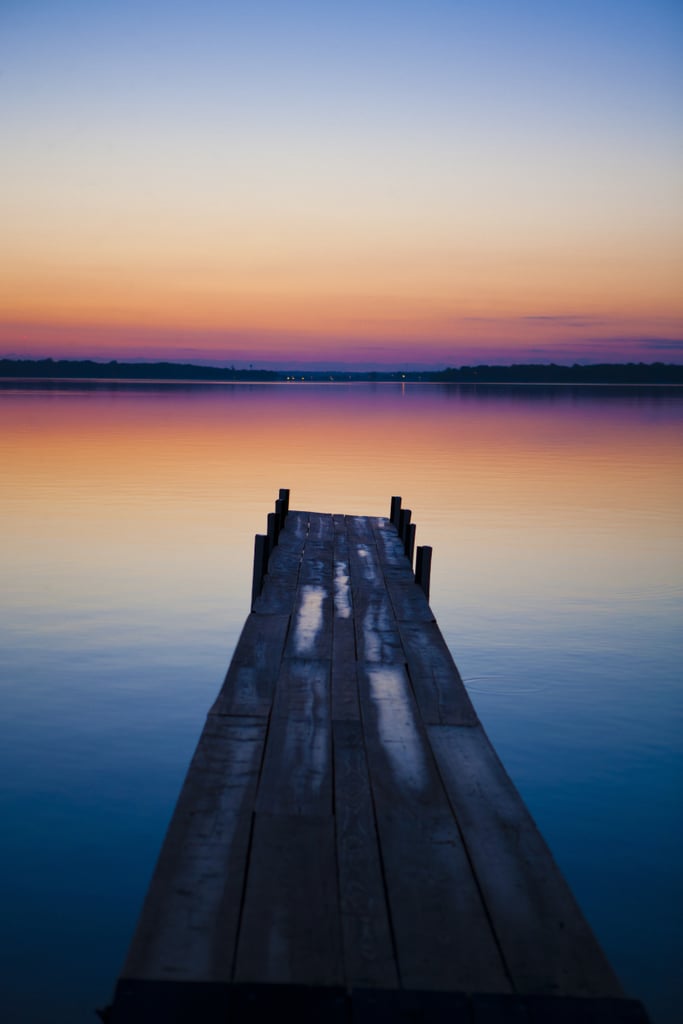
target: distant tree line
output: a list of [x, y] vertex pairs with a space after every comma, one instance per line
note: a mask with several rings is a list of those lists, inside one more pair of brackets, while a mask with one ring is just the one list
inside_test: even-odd
[[1, 359], [0, 364], [0, 377], [56, 379], [192, 381], [278, 381], [282, 376], [274, 371], [253, 369], [243, 370], [167, 362], [151, 363], [125, 363], [114, 360], [104, 364], [91, 360], [55, 360], [51, 359], [29, 360]]
[[464, 384], [599, 384], [622, 385], [683, 385], [683, 365], [656, 363], [597, 364], [568, 366], [553, 364], [515, 364], [507, 366], [485, 365], [450, 368], [440, 371], [278, 371], [258, 369], [240, 369], [165, 362], [152, 363], [98, 362], [93, 360], [13, 359], [0, 359], [0, 378], [23, 379], [195, 382], [299, 382], [303, 381], [330, 382], [358, 381], [369, 382], [435, 382]]
[[574, 365], [570, 366], [556, 365], [517, 364], [508, 366], [492, 366], [484, 365], [471, 367], [449, 368], [434, 376], [439, 380], [463, 383], [471, 383], [586, 384], [683, 384], [683, 365], [656, 363], [647, 364], [643, 363]]

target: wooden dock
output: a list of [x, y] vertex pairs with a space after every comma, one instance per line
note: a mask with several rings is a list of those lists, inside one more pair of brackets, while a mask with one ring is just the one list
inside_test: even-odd
[[396, 498], [389, 519], [288, 511], [288, 492], [282, 492], [266, 536], [256, 540], [253, 606], [191, 762], [106, 1020], [114, 1024], [285, 1020], [334, 1022], [447, 1021], [462, 1024], [644, 1023], [648, 1020], [640, 1003], [627, 999], [520, 797], [485, 735], [428, 603], [430, 549], [418, 549], [418, 581], [412, 569], [414, 526]]

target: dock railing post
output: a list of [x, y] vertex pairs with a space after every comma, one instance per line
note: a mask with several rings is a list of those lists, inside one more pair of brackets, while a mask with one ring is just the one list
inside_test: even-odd
[[399, 519], [398, 534], [405, 547], [407, 535], [407, 528], [411, 518], [411, 509], [400, 508]]
[[280, 531], [284, 528], [286, 515], [285, 504], [283, 499], [277, 499], [275, 503], [275, 514], [277, 518], [278, 536]]
[[423, 590], [428, 600], [429, 598], [432, 551], [432, 546], [417, 546], [416, 556], [415, 581]]
[[274, 548], [277, 544], [279, 532], [279, 527], [278, 518], [275, 512], [268, 514], [267, 519], [268, 560]]
[[267, 566], [267, 544], [268, 538], [264, 535], [255, 535], [252, 593], [251, 605], [252, 609], [261, 591]]
[[391, 496], [390, 518], [390, 522], [395, 526], [398, 532], [399, 526], [401, 503], [402, 499], [401, 496]]
[[404, 546], [406, 555], [412, 568], [415, 543], [416, 524], [411, 522], [406, 525], [406, 536]]

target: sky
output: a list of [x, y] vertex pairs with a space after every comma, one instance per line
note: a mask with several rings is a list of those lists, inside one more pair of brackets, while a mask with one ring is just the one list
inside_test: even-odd
[[421, 368], [508, 362], [683, 361], [683, 7], [678, 0], [363, 0], [194, 0], [0, 0], [0, 356], [191, 361], [241, 366]]

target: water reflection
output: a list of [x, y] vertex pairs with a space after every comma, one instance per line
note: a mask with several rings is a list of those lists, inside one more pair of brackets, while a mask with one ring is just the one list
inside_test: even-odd
[[[193, 748], [249, 608], [253, 533], [261, 532], [279, 486], [292, 488], [292, 508], [387, 516], [392, 493], [413, 509], [419, 542], [433, 545], [431, 602], [488, 732], [537, 820], [628, 990], [647, 999], [656, 1022], [674, 1022], [681, 995], [678, 977], [683, 840], [680, 815], [682, 764], [683, 397], [676, 389], [519, 388], [362, 385], [105, 386], [93, 389], [77, 385], [0, 392], [0, 455], [3, 467], [3, 587], [1, 592], [0, 771], [5, 832], [2, 935], [9, 1020], [86, 1022], [110, 992]], [[321, 610], [313, 589], [299, 632], [300, 644], [314, 643]], [[369, 609], [379, 657], [391, 658], [391, 637], [381, 635], [381, 609]], [[348, 600], [343, 564], [336, 570], [335, 613], [344, 616]]]

